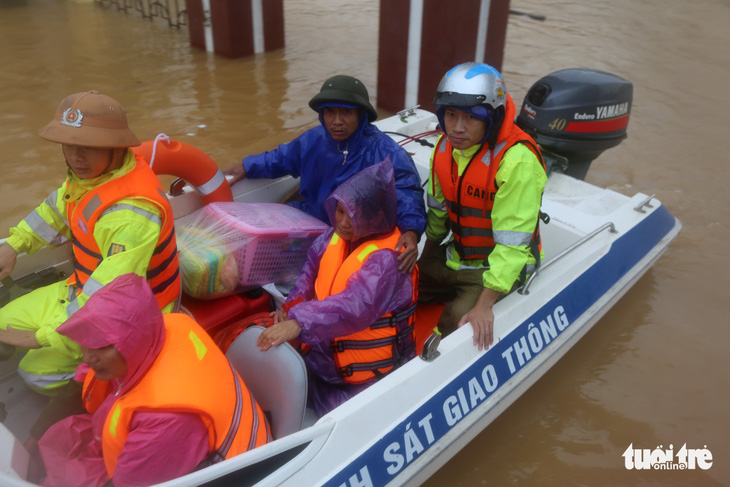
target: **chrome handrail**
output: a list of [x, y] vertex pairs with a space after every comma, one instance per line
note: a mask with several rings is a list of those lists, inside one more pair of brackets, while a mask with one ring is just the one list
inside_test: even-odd
[[656, 195], [652, 194], [653, 195], [649, 196], [645, 199], [638, 205], [633, 209], [641, 213], [646, 213], [646, 209], [645, 211], [643, 207], [648, 206], [649, 208], [653, 208], [649, 203], [654, 199]]
[[406, 108], [396, 113], [399, 117], [403, 118], [414, 115], [416, 114], [416, 110], [420, 108], [420, 104], [419, 104], [409, 107]]
[[550, 266], [592, 238], [606, 229], [610, 228], [610, 233], [618, 233], [613, 222], [608, 222], [595, 230], [570, 246], [559, 253], [552, 258], [541, 265], [534, 271], [523, 285], [517, 291], [519, 294], [528, 295], [529, 293], [528, 289], [531, 283], [538, 273]]

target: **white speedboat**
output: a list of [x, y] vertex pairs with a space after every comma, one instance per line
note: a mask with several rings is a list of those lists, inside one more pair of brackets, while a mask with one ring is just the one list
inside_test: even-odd
[[[275, 442], [161, 485], [169, 486], [224, 485], [348, 486], [419, 485], [469, 442], [556, 363], [656, 261], [679, 232], [681, 225], [655, 196], [637, 194], [631, 197], [581, 181], [592, 158], [624, 138], [631, 104], [631, 84], [610, 75], [588, 70], [565, 70], [543, 78], [529, 92], [518, 118], [525, 129], [531, 131], [553, 166], [545, 191], [542, 210], [550, 216], [549, 224], [540, 223], [545, 259], [523, 287], [495, 304], [495, 342], [488, 351], [479, 351], [472, 345], [472, 328], [466, 325], [443, 340], [428, 338], [422, 354], [319, 420], [306, 410], [306, 376], [301, 358], [286, 344], [264, 353], [255, 349], [256, 327], [245, 331], [227, 352], [264, 408], [270, 411]], [[46, 400], [27, 389], [15, 372], [17, 358], [0, 363], [0, 484], [8, 487], [33, 485], [23, 480], [28, 456], [21, 443]], [[436, 116], [420, 109], [410, 109], [376, 123], [412, 153], [424, 182], [428, 175], [428, 159], [437, 135]], [[68, 249], [61, 248], [31, 256], [21, 256], [13, 276], [19, 283], [57, 278], [69, 272]], [[235, 201], [281, 201], [297, 183], [289, 177], [274, 181], [245, 180], [233, 186]], [[199, 195], [188, 187], [181, 196], [171, 196], [176, 217], [181, 222], [203, 203]]]

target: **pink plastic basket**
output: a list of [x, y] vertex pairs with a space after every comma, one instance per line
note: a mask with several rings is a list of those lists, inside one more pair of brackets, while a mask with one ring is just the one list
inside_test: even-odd
[[307, 252], [315, 238], [327, 230], [328, 225], [298, 209], [286, 205], [273, 203], [213, 203], [205, 207], [209, 216], [223, 223], [226, 227], [236, 229], [240, 235], [240, 242], [228, 242], [228, 247], [233, 253], [239, 269], [239, 286], [244, 287], [256, 286], [273, 282], [285, 282], [295, 279], [303, 266]]

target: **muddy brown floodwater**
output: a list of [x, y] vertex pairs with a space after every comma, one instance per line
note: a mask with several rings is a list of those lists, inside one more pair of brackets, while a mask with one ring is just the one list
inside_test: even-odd
[[[726, 88], [730, 72], [730, 3], [726, 0], [595, 0], [565, 1], [512, 0], [511, 8], [547, 16], [543, 23], [520, 15], [510, 17], [503, 72], [510, 92], [518, 103], [532, 84], [547, 73], [580, 66], [612, 72], [635, 84], [628, 139], [593, 162], [587, 181], [627, 194], [655, 194], [683, 224], [683, 231], [660, 260], [554, 368], [425, 484], [429, 486], [526, 485], [654, 486], [730, 485], [729, 357], [730, 265], [728, 242], [730, 163], [724, 142], [730, 125], [730, 100]], [[203, 149], [224, 167], [248, 154], [257, 153], [290, 139], [317, 122], [306, 103], [327, 77], [341, 72], [356, 75], [375, 93], [379, 1], [285, 0], [286, 49], [246, 59], [229, 60], [190, 48], [185, 27], [179, 30], [85, 0], [0, 0], [0, 232], [2, 236], [61, 182], [65, 169], [58, 146], [41, 140], [36, 133], [50, 119], [60, 99], [71, 93], [95, 88], [116, 98], [126, 107], [132, 128], [142, 140], [151, 140], [159, 131]], [[706, 448], [714, 455], [712, 468], [681, 471], [626, 470], [622, 453], [628, 448], [679, 448], [685, 444], [690, 449]]]

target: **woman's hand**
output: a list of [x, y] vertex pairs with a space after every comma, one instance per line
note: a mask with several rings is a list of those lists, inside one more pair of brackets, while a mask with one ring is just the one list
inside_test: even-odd
[[266, 351], [272, 347], [296, 338], [301, 334], [301, 328], [296, 320], [286, 320], [277, 323], [265, 330], [259, 337], [257, 341], [257, 344], [262, 351]]
[[270, 316], [272, 316], [275, 324], [283, 321], [287, 320], [288, 315], [287, 311], [283, 309], [278, 310], [270, 313]]

